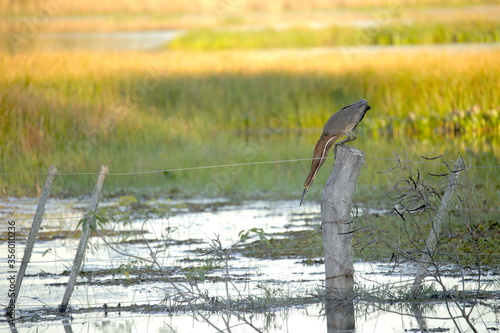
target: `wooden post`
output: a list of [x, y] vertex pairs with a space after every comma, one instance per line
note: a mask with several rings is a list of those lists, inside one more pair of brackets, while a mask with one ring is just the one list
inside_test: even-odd
[[332, 172], [325, 185], [321, 199], [321, 214], [324, 249], [325, 271], [325, 282], [327, 306], [327, 325], [329, 331], [354, 329], [355, 325], [354, 318], [354, 308], [352, 303], [353, 289], [353, 277], [354, 273], [351, 244], [352, 236], [351, 204], [357, 181], [364, 159], [364, 154], [360, 151], [348, 146], [340, 145], [336, 147], [335, 165]]
[[15, 305], [19, 295], [26, 269], [30, 260], [36, 238], [40, 226], [42, 222], [46, 203], [48, 199], [51, 187], [58, 169], [54, 166], [50, 166], [48, 175], [34, 216], [32, 226], [27, 241], [20, 267], [16, 278], [15, 287], [15, 291], [10, 300], [9, 307], [13, 310], [15, 309]]
[[417, 298], [421, 290], [421, 285], [425, 277], [427, 276], [428, 268], [433, 261], [434, 256], [438, 240], [438, 237], [441, 232], [443, 222], [446, 216], [446, 213], [455, 187], [459, 176], [460, 172], [466, 168], [463, 160], [460, 157], [455, 164], [455, 170], [450, 170], [450, 174], [448, 177], [448, 185], [442, 198], [440, 206], [438, 210], [432, 219], [431, 230], [429, 235], [423, 252], [418, 263], [418, 268], [416, 276], [413, 283], [411, 293], [413, 298]]
[[95, 214], [105, 178], [108, 172], [108, 168], [106, 165], [102, 165], [100, 171], [95, 187], [90, 205], [86, 213], [86, 219], [82, 226], [82, 232], [79, 244], [77, 250], [67, 286], [59, 309], [60, 312], [65, 312], [69, 303], [76, 281], [78, 274], [80, 273], [81, 265], [83, 261], [90, 232], [95, 223]]

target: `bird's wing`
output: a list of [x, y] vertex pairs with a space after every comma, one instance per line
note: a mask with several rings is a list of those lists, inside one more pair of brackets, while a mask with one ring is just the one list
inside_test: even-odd
[[[363, 99], [358, 101], [344, 107], [333, 115], [330, 118], [325, 125], [323, 132], [328, 135], [338, 135], [343, 133], [344, 129], [350, 125], [355, 127], [361, 120], [366, 112], [369, 108], [366, 100]], [[368, 106], [368, 109], [366, 109], [362, 106]]]

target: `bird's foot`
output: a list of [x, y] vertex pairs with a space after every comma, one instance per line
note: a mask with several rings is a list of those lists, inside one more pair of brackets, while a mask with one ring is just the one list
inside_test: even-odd
[[337, 147], [340, 145], [344, 145], [345, 141], [346, 140], [342, 141], [334, 145], [334, 153], [336, 156], [337, 152]]
[[350, 141], [348, 137], [347, 139], [345, 139], [339, 142], [334, 145], [334, 152], [336, 155], [337, 149], [337, 147], [340, 145], [344, 146], [346, 142], [352, 141], [351, 139]]
[[357, 136], [352, 133], [348, 133], [346, 138], [343, 140], [335, 144], [334, 149], [335, 154], [336, 154], [337, 146], [340, 145], [345, 145], [345, 143], [356, 140], [357, 138]]

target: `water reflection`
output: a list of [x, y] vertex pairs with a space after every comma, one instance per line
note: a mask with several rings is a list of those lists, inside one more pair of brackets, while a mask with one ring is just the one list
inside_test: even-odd
[[423, 332], [427, 331], [427, 325], [426, 320], [423, 313], [421, 304], [413, 303], [411, 305], [411, 310], [417, 322], [419, 330]]
[[355, 313], [354, 306], [352, 300], [338, 304], [340, 303], [331, 302], [326, 304], [325, 309], [327, 325], [327, 332], [330, 333], [351, 332], [355, 333]]
[[[394, 304], [381, 309], [382, 304], [360, 302], [355, 305], [348, 304], [326, 307], [322, 304], [315, 304], [304, 307], [279, 311], [270, 311], [262, 313], [253, 313], [225, 314], [209, 312], [199, 315], [191, 313], [137, 313], [127, 312], [120, 314], [112, 312], [106, 317], [101, 313], [74, 313], [70, 316], [65, 316], [60, 321], [40, 322], [35, 324], [40, 331], [69, 333], [67, 332], [112, 333], [159, 332], [166, 333], [215, 332], [220, 331], [238, 333], [261, 332], [288, 333], [301, 332], [355, 333], [378, 333], [411, 331], [418, 332], [443, 332], [456, 333], [470, 330], [463, 320], [457, 316], [452, 320], [448, 311], [453, 315], [457, 309], [453, 306], [442, 303], [408, 303]], [[495, 313], [484, 308], [473, 310], [471, 316], [477, 320], [475, 330], [485, 333], [499, 329]], [[24, 332], [32, 330], [34, 323], [20, 323], [9, 327], [10, 332]], [[4, 331], [0, 325], [0, 332]]]
[[64, 330], [65, 333], [73, 333], [73, 331], [68, 317], [64, 317], [64, 320], [63, 318], [62, 323]]

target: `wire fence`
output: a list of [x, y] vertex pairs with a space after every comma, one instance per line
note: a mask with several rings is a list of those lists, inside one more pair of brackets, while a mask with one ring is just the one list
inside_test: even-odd
[[[248, 162], [216, 165], [200, 166], [177, 168], [142, 171], [135, 171], [114, 173], [110, 172], [107, 176], [123, 176], [147, 174], [174, 172], [197, 170], [223, 168], [256, 165], [260, 165], [282, 163], [287, 163], [307, 161], [312, 161], [314, 158], [301, 158], [299, 159], [273, 160], [269, 161]], [[403, 159], [387, 158], [365, 157], [369, 160], [377, 160], [399, 162], [419, 164], [438, 165], [446, 166], [445, 163], [426, 161], [405, 160]], [[26, 172], [24, 173], [0, 173], [0, 176], [11, 176], [34, 175], [49, 175], [45, 172], [32, 173]], [[58, 176], [96, 175], [98, 175], [98, 172], [73, 172], [69, 173], [57, 173]], [[471, 165], [470, 168], [482, 168], [486, 169], [491, 168], [500, 168], [500, 165], [494, 165], [488, 166], [486, 165], [480, 166]], [[335, 157], [329, 157], [326, 159], [332, 159]]]
[[[112, 294], [115, 290], [113, 286], [105, 287], [104, 282], [112, 276], [118, 275], [122, 264], [132, 261], [131, 257], [116, 255], [105, 252], [114, 252], [105, 244], [101, 243], [95, 250], [99, 255], [94, 253], [86, 258], [84, 267], [93, 267], [97, 270], [107, 271], [103, 276], [85, 277], [90, 284], [84, 286], [87, 299], [84, 303], [88, 306], [94, 304], [101, 305], [103, 294]], [[78, 239], [62, 240], [57, 238], [44, 241], [39, 250], [46, 251], [42, 254], [38, 253], [29, 263], [40, 270], [42, 275], [54, 280], [59, 276], [64, 275], [64, 270], [71, 266], [73, 258], [67, 252], [69, 244], [76, 243]], [[306, 210], [297, 208], [297, 203], [286, 200], [280, 200], [267, 207], [255, 207], [230, 203], [217, 209], [218, 213], [232, 212], [242, 216], [248, 215], [249, 211], [261, 210], [272, 216], [274, 212], [287, 215], [285, 222], [292, 225], [296, 218], [300, 218], [304, 214], [313, 214], [307, 218], [311, 221], [306, 223], [301, 227], [319, 226], [319, 206], [315, 203], [306, 203]], [[305, 265], [296, 261], [308, 258], [294, 257], [294, 254], [304, 249], [300, 245], [276, 248], [258, 248], [252, 249], [252, 253], [257, 256], [249, 258], [232, 265], [231, 270], [236, 269], [239, 278], [245, 280], [241, 276], [241, 270], [247, 270], [245, 274], [260, 283], [263, 268], [259, 266], [259, 255], [266, 254], [287, 260], [289, 265]], [[182, 239], [171, 238], [178, 241], [177, 245], [184, 246], [184, 252], [175, 251], [166, 254], [161, 258], [170, 264], [190, 268], [185, 272], [196, 272], [207, 257], [211, 240], [208, 236], [199, 243], [182, 244]], [[257, 165], [311, 161], [311, 158], [279, 160], [213, 165], [158, 170], [109, 173], [108, 176], [128, 176], [169, 172], [179, 172], [193, 170], [239, 167]], [[81, 221], [84, 216], [83, 212], [76, 213], [70, 207], [63, 213], [58, 207], [53, 212], [49, 207], [43, 220], [56, 222], [60, 221], [69, 222], [66, 226], [51, 225], [43, 231], [57, 232], [58, 228], [76, 229], [76, 222]], [[388, 205], [381, 205], [359, 204], [353, 209], [359, 213], [363, 214], [363, 209], [378, 209], [388, 213], [394, 210], [394, 206]], [[404, 160], [393, 158], [371, 158], [366, 159], [398, 162], [446, 166], [446, 163], [431, 161], [420, 161]], [[442, 256], [462, 256], [472, 259], [476, 256], [491, 256], [496, 254], [481, 252], [470, 253], [462, 251], [457, 251], [452, 253], [442, 252]], [[310, 275], [304, 282], [299, 282], [297, 288], [303, 288], [300, 292], [305, 293], [311, 290], [312, 286], [321, 284], [316, 279], [314, 275]], [[24, 294], [23, 307], [36, 307], [44, 304], [42, 299]], [[469, 207], [450, 209], [450, 211], [463, 212], [479, 211], [498, 212], [500, 208]], [[234, 226], [240, 221], [236, 220], [229, 226], [212, 227], [213, 233], [226, 232], [237, 235], [238, 231]], [[370, 251], [387, 253], [387, 262], [392, 261], [391, 256], [392, 249], [388, 247], [371, 248]], [[176, 215], [190, 214], [194, 216], [204, 214], [216, 214], [209, 210], [200, 212], [185, 210], [179, 210]], [[163, 239], [154, 233], [151, 239], [142, 238], [142, 242], [150, 242], [160, 245]], [[59, 176], [98, 175], [94, 172], [76, 172], [74, 173], [60, 173]], [[34, 219], [31, 214], [24, 211], [16, 221], [29, 221]], [[49, 173], [5, 173], [0, 176], [39, 175], [45, 175]], [[118, 301], [123, 305], [135, 304], [134, 298], [123, 298]], [[322, 246], [309, 246], [308, 251], [321, 253]], [[12, 216], [9, 211], [0, 212], [0, 220]], [[500, 166], [486, 166], [471, 166], [471, 168], [496, 169]], [[161, 302], [161, 295], [151, 296], [152, 303]], [[145, 250], [144, 248], [124, 245], [129, 250]], [[52, 270], [59, 271], [45, 274], [44, 270], [53, 265]], [[147, 281], [142, 285], [156, 286], [155, 281]], [[290, 275], [285, 278], [290, 280], [287, 284], [294, 283], [294, 277]], [[109, 236], [110, 241], [116, 240], [119, 245], [118, 236]], [[408, 282], [412, 280], [406, 274], [402, 281]], [[366, 276], [378, 274], [375, 268]], [[160, 224], [160, 229], [164, 230], [168, 226]], [[76, 298], [79, 302], [84, 299], [81, 295]], [[268, 282], [273, 279], [267, 276], [264, 281]], [[322, 265], [311, 265], [316, 270]], [[237, 228], [248, 228], [248, 225], [241, 225]], [[18, 239], [21, 244], [24, 237], [22, 235]], [[360, 275], [356, 278], [365, 279], [365, 275]], [[25, 222], [21, 228], [29, 228]], [[169, 247], [175, 248], [176, 243], [172, 243]], [[56, 201], [50, 207], [58, 206]], [[270, 235], [274, 227], [269, 227]], [[92, 288], [103, 289], [97, 292]], [[320, 260], [320, 256], [311, 258]], [[200, 253], [203, 248], [206, 253]], [[37, 277], [32, 272], [31, 277]], [[34, 288], [28, 283], [28, 288]], [[145, 303], [146, 298], [140, 299]], [[359, 246], [354, 248], [359, 251]], [[3, 223], [0, 231], [3, 231]], [[36, 281], [33, 285], [39, 285]], [[154, 229], [159, 230], [157, 225]]]
[[[111, 173], [107, 176], [122, 176], [157, 173], [207, 169], [235, 167], [243, 166], [294, 162], [311, 161], [312, 157], [299, 159], [278, 160], [255, 162], [226, 164], [181, 168], [131, 172], [115, 173]], [[404, 160], [391, 158], [372, 158], [368, 157], [367, 159], [421, 164], [438, 165], [447, 165], [444, 163], [425, 161]], [[361, 204], [356, 207], [357, 212], [361, 212], [364, 209], [377, 209], [389, 212], [394, 210], [394, 206], [386, 205], [373, 205]], [[76, 221], [80, 221], [83, 217], [83, 213], [70, 216], [46, 216], [43, 220]], [[469, 207], [466, 209], [451, 209], [450, 211], [462, 212], [469, 211], [500, 211], [500, 208], [491, 208]], [[296, 204], [273, 204], [273, 210], [287, 210], [296, 209]], [[250, 207], [232, 206], [223, 208], [224, 211], [229, 211], [242, 212], [256, 209]], [[59, 173], [60, 176], [85, 175], [95, 175], [98, 173], [86, 172], [77, 172], [75, 173]], [[33, 175], [47, 175], [47, 173], [17, 173], [13, 174], [5, 173], [0, 176]], [[293, 252], [301, 249], [299, 248], [283, 248], [278, 251], [287, 252]], [[34, 217], [24, 217], [20, 218], [16, 217], [16, 221], [30, 221]], [[471, 166], [471, 168], [498, 168], [500, 166]], [[256, 253], [263, 252], [272, 252], [275, 250], [269, 249], [264, 250], [255, 250]], [[93, 259], [88, 261], [89, 264], [100, 262], [104, 260]], [[51, 261], [35, 261], [31, 263], [38, 264], [43, 264]], [[171, 256], [172, 259], [180, 259], [185, 256]], [[392, 251], [388, 248], [386, 249], [376, 249], [376, 251]], [[319, 210], [312, 213], [317, 215], [317, 219], [319, 222]], [[303, 206], [312, 206], [317, 205], [314, 203], [309, 203]], [[480, 255], [488, 255], [485, 253], [480, 253]], [[464, 252], [459, 254], [466, 255]], [[316, 248], [315, 250], [320, 250], [320, 248]]]

